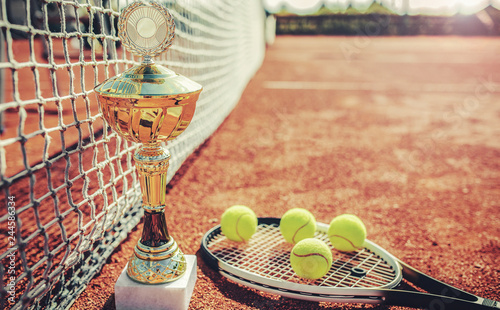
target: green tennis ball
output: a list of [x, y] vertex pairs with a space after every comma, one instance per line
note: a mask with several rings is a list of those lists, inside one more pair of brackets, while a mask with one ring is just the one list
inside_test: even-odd
[[258, 220], [253, 210], [245, 206], [241, 205], [236, 205], [229, 208], [222, 214], [221, 221], [221, 228], [222, 232], [227, 238], [231, 240], [240, 242], [249, 240], [255, 232], [258, 224]]
[[302, 208], [294, 208], [287, 211], [282, 217], [280, 221], [280, 230], [282, 235], [287, 242], [295, 244], [301, 240], [314, 237], [316, 229], [316, 221], [314, 217], [311, 212]]
[[366, 236], [366, 228], [361, 219], [354, 215], [350, 214], [344, 214], [334, 218], [331, 222], [328, 231], [328, 235], [331, 243], [335, 249], [346, 252], [357, 250], [363, 246]]
[[303, 278], [310, 279], [316, 279], [324, 277], [330, 269], [332, 264], [332, 254], [331, 250], [326, 243], [318, 239], [311, 238], [300, 240], [293, 248], [290, 255], [290, 261], [292, 268], [297, 275]]

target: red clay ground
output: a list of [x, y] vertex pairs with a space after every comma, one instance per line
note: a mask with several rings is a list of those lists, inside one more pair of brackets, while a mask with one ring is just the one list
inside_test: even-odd
[[[495, 38], [428, 37], [278, 37], [275, 44], [268, 49], [265, 62], [242, 96], [240, 103], [216, 133], [189, 159], [170, 185], [167, 219], [169, 230], [185, 253], [198, 254], [200, 241], [204, 233], [216, 224], [225, 209], [234, 204], [245, 204], [253, 208], [258, 215], [279, 217], [290, 207], [303, 207], [312, 211], [318, 221], [328, 223], [336, 215], [349, 212], [359, 215], [367, 225], [369, 238], [414, 267], [445, 282], [483, 297], [500, 299], [500, 86], [500, 41]], [[398, 309], [404, 308], [306, 302], [266, 294], [235, 285], [210, 269], [198, 255], [198, 279], [190, 305], [190, 309], [351, 309], [355, 308]], [[125, 265], [142, 230], [140, 225], [109, 259], [108, 263], [75, 303], [72, 309], [114, 309], [114, 284]]]

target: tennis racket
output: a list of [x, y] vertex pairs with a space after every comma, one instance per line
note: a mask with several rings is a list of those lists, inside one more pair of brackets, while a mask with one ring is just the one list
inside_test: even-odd
[[[293, 246], [285, 241], [279, 230], [280, 218], [259, 218], [259, 224], [256, 232], [248, 242], [242, 243], [231, 241], [222, 234], [220, 225], [213, 228], [204, 235], [201, 245], [202, 256], [206, 263], [229, 279], [244, 286], [287, 297], [319, 302], [323, 301], [341, 303], [362, 303], [381, 304], [430, 309], [468, 310], [481, 309], [500, 309], [499, 304], [495, 301], [479, 297], [448, 285], [420, 272], [399, 260], [382, 248], [369, 240], [365, 241], [364, 248], [354, 252], [347, 253], [333, 251], [333, 265], [325, 276], [316, 280], [306, 280], [299, 277], [294, 273], [289, 262], [290, 252]], [[315, 237], [324, 241], [331, 247], [327, 233], [328, 225], [317, 222], [317, 231]], [[396, 289], [403, 278], [430, 293]]]

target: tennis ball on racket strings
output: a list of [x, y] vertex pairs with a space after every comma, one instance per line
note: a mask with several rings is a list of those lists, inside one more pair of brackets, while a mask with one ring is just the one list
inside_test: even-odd
[[357, 250], [363, 246], [366, 236], [366, 228], [361, 219], [355, 215], [349, 214], [345, 214], [335, 217], [331, 222], [328, 231], [328, 236], [331, 243], [335, 249], [346, 252]]
[[326, 243], [318, 239], [312, 238], [307, 238], [298, 242], [293, 248], [290, 254], [290, 261], [293, 271], [300, 277], [308, 279], [315, 279], [322, 278], [330, 270], [332, 263], [332, 254], [331, 250]]
[[316, 230], [316, 221], [312, 213], [305, 209], [301, 208], [294, 208], [287, 211], [282, 217], [280, 221], [280, 230], [282, 235], [287, 242], [294, 244], [304, 239], [313, 237]]
[[253, 210], [243, 205], [234, 205], [226, 210], [222, 215], [221, 220], [221, 228], [222, 232], [227, 238], [231, 240], [240, 242], [249, 240], [255, 232], [258, 224], [258, 220]]

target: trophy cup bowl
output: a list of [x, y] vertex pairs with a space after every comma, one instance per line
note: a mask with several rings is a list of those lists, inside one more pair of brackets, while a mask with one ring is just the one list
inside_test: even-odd
[[169, 235], [165, 218], [167, 173], [170, 155], [167, 149], [161, 146], [162, 142], [174, 139], [186, 129], [192, 120], [202, 87], [197, 83], [162, 66], [155, 64], [151, 58], [167, 49], [173, 39], [174, 24], [171, 16], [167, 9], [156, 3], [134, 2], [123, 10], [120, 16], [119, 27], [119, 35], [125, 47], [134, 54], [145, 56], [143, 62], [107, 80], [94, 88], [105, 122], [119, 135], [129, 141], [143, 144], [135, 151], [134, 158], [140, 181], [144, 212], [144, 226], [141, 238], [138, 242], [128, 264], [127, 273], [130, 278], [141, 283], [156, 284], [174, 281], [183, 275], [186, 269], [186, 260], [174, 239]]
[[141, 143], [145, 145], [154, 145], [160, 142], [174, 139], [184, 131], [190, 123], [194, 114], [197, 100], [201, 91], [200, 85], [164, 67], [152, 63], [148, 63], [132, 67], [120, 75], [109, 79], [95, 88], [103, 115], [109, 126], [121, 136], [129, 141]]

